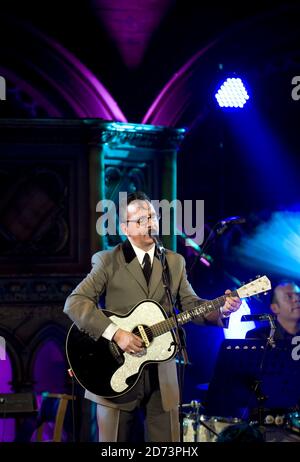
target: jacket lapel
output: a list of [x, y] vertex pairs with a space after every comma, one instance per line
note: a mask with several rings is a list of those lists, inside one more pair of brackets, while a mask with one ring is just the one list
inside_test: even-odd
[[148, 288], [142, 269], [140, 264], [137, 258], [133, 248], [128, 240], [127, 240], [122, 244], [122, 248], [126, 264], [126, 269], [130, 272], [132, 277], [137, 281], [145, 293], [145, 294], [148, 298]]
[[149, 283], [149, 298], [153, 298], [156, 290], [158, 286], [162, 279], [162, 269], [161, 264], [157, 257], [154, 257], [153, 262], [152, 271]]

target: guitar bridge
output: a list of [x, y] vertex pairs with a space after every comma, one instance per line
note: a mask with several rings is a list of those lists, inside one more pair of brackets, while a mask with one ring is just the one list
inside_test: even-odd
[[146, 348], [148, 348], [150, 344], [150, 342], [143, 326], [142, 325], [138, 325], [138, 327], [139, 333], [143, 341]]

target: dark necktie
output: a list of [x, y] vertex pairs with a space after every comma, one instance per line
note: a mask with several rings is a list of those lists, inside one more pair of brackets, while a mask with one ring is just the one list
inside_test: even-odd
[[151, 266], [151, 262], [150, 257], [148, 253], [145, 253], [143, 261], [143, 272], [148, 286], [150, 278], [152, 269]]

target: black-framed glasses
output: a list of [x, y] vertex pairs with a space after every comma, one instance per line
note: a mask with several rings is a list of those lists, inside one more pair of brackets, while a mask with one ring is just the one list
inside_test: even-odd
[[127, 224], [128, 223], [132, 222], [135, 223], [139, 226], [146, 226], [151, 221], [159, 221], [161, 217], [159, 214], [152, 214], [154, 215], [147, 216], [143, 216], [135, 220], [127, 220]]

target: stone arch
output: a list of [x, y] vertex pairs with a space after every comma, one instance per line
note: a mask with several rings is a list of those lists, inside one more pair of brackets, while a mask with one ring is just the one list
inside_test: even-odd
[[199, 124], [211, 111], [215, 104], [214, 99], [214, 91], [217, 84], [222, 77], [235, 72], [247, 73], [251, 78], [254, 84], [264, 79], [266, 83], [278, 71], [289, 69], [293, 69], [299, 73], [300, 65], [300, 55], [297, 46], [299, 42], [300, 34], [297, 19], [299, 17], [300, 9], [299, 5], [272, 6], [270, 10], [242, 21], [232, 26], [222, 34], [203, 47], [185, 63], [179, 69], [160, 92], [143, 118], [142, 123], [157, 125], [163, 125], [171, 127], [184, 126], [190, 130]]
[[55, 392], [66, 392], [69, 384], [67, 372], [67, 362], [64, 349], [66, 334], [65, 329], [54, 323], [49, 323], [41, 328], [31, 341], [29, 346], [30, 352], [27, 365], [27, 375], [33, 383], [33, 388], [38, 394], [44, 391]]
[[5, 339], [6, 348], [6, 352], [9, 359], [11, 365], [12, 375], [11, 386], [12, 392], [20, 391], [20, 389], [22, 382], [24, 367], [22, 360], [22, 351], [24, 347], [23, 343], [10, 330], [0, 325], [0, 336]]
[[[54, 40], [30, 26], [11, 16], [6, 16], [2, 20], [2, 26], [0, 32], [0, 50], [1, 54], [0, 73], [6, 80], [7, 86], [7, 105], [15, 103], [22, 107], [21, 115], [26, 114], [32, 117], [65, 117], [100, 118], [125, 122], [126, 118], [109, 92], [93, 73], [70, 52]], [[14, 32], [17, 27], [19, 31], [18, 37], [22, 36], [22, 42], [14, 47]]]

